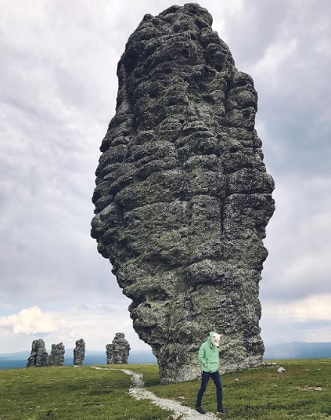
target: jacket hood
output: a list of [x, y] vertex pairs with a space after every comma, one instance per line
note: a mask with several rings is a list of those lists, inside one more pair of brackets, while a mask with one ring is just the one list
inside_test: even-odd
[[212, 348], [213, 347], [212, 338], [215, 333], [213, 330], [211, 333], [210, 331], [207, 341], [208, 341], [208, 345]]

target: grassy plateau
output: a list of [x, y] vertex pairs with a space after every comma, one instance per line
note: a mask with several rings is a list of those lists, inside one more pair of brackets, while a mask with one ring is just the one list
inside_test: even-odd
[[[125, 419], [158, 420], [167, 419], [173, 412], [161, 409], [147, 400], [137, 400], [131, 397], [128, 391], [131, 385], [131, 377], [118, 370], [94, 369], [88, 366], [76, 367], [64, 367], [29, 368], [6, 370], [0, 370], [0, 420], [15, 419], [19, 420], [52, 419], [71, 420], [104, 419]], [[273, 361], [260, 368], [225, 374], [222, 376], [224, 400], [224, 406], [230, 411], [226, 414], [218, 414], [218, 418], [247, 419], [317, 419], [331, 418], [331, 359], [307, 359], [301, 360]], [[146, 389], [163, 398], [176, 400], [182, 404], [193, 408], [200, 383], [198, 380], [176, 384], [160, 385], [157, 365], [99, 365], [106, 368], [124, 368], [142, 374]], [[214, 385], [211, 380], [203, 399], [203, 406], [206, 411], [215, 412], [216, 400]], [[276, 373], [279, 366], [285, 367], [286, 373]]]

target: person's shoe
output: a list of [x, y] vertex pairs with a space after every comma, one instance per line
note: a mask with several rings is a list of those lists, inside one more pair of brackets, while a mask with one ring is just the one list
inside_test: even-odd
[[196, 405], [195, 410], [201, 414], [205, 414], [206, 413], [201, 406], [197, 406]]
[[223, 407], [218, 407], [217, 410], [218, 413], [226, 413], [229, 411]]

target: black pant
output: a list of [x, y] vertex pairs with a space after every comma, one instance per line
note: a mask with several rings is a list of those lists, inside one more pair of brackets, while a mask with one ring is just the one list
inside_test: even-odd
[[211, 377], [214, 382], [216, 388], [217, 402], [217, 407], [220, 408], [222, 407], [222, 386], [221, 377], [218, 371], [216, 372], [204, 372], [203, 370], [202, 375], [201, 382], [201, 386], [197, 396], [197, 399], [196, 406], [200, 407], [201, 405], [203, 395], [206, 390], [209, 379], [210, 379]]

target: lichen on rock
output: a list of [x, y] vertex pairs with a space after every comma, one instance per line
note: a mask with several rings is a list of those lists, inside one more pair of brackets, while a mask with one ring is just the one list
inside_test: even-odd
[[261, 364], [264, 351], [259, 325], [261, 310], [258, 294], [262, 268], [267, 255], [263, 242], [266, 226], [274, 211], [272, 195], [274, 183], [263, 162], [262, 144], [254, 127], [257, 108], [257, 95], [251, 76], [237, 70], [228, 47], [212, 28], [212, 18], [208, 11], [196, 4], [189, 3], [182, 7], [174, 5], [157, 16], [146, 15], [129, 39], [118, 66], [119, 87], [116, 110], [100, 149], [102, 153], [96, 173], [96, 186], [93, 197], [95, 208], [91, 234], [98, 241], [98, 252], [110, 260], [119, 285], [132, 302], [129, 308], [134, 327], [140, 338], [151, 346], [159, 364], [161, 381], [165, 383], [195, 379], [200, 372], [196, 352], [210, 330], [222, 333], [221, 362], [223, 372]]
[[75, 344], [75, 347], [73, 351], [73, 362], [74, 366], [81, 366], [83, 363], [85, 356], [85, 342], [82, 338], [78, 340], [77, 340]]
[[62, 342], [61, 342], [57, 344], [52, 344], [51, 353], [49, 356], [48, 363], [51, 366], [63, 366], [64, 364], [64, 360], [65, 348]]
[[32, 343], [30, 355], [27, 361], [27, 363], [26, 367], [43, 367], [48, 366], [49, 361], [48, 363], [49, 356], [48, 358], [48, 353], [46, 352], [45, 343], [43, 339], [37, 339], [32, 341]]
[[106, 347], [107, 364], [127, 364], [128, 362], [129, 352], [131, 348], [129, 342], [125, 338], [125, 333], [116, 333], [116, 334], [111, 344], [107, 344]]

